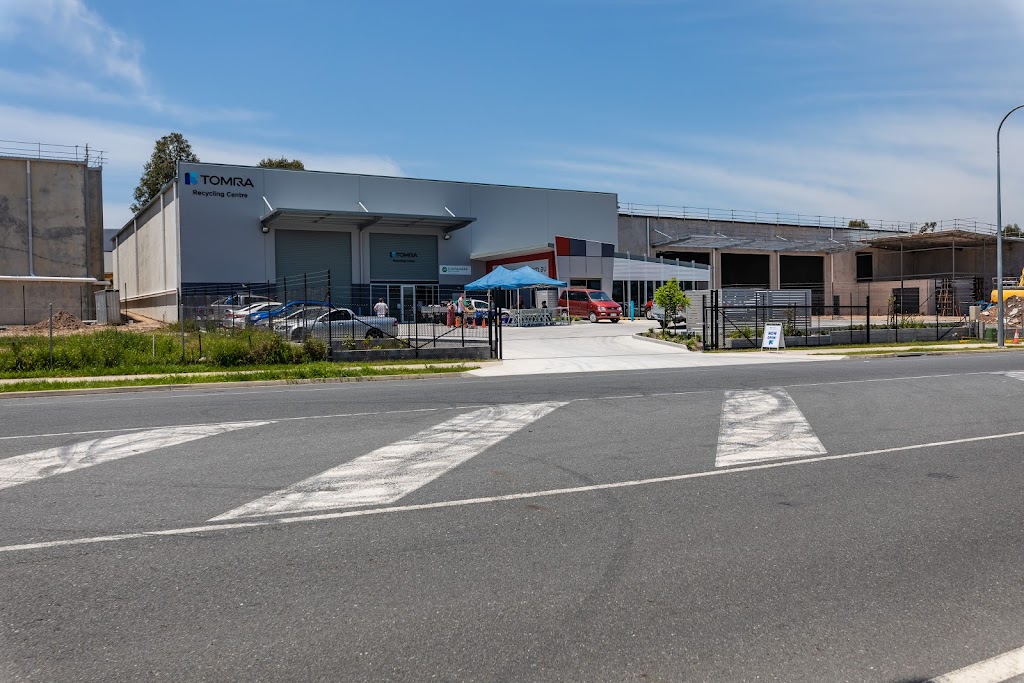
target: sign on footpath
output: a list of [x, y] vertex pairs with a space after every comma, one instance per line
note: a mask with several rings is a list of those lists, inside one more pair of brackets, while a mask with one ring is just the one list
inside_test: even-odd
[[784, 336], [782, 332], [782, 325], [766, 325], [764, 329], [764, 334], [762, 340], [761, 350], [767, 349], [784, 350], [785, 346]]

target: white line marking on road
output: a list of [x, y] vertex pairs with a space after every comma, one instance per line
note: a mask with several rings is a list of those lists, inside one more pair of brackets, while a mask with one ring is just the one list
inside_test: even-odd
[[1019, 380], [1024, 380], [1024, 372], [1016, 371], [1007, 371], [1002, 373], [1011, 378]]
[[1024, 647], [1021, 647], [932, 679], [925, 683], [1000, 683], [1016, 676], [1024, 674]]
[[826, 453], [825, 449], [794, 401], [783, 388], [772, 389], [727, 391], [722, 407], [720, 429], [715, 463], [717, 468], [760, 461], [799, 457], [807, 457]]
[[490, 407], [463, 414], [281, 490], [213, 518], [214, 522], [254, 516], [281, 515], [332, 509], [387, 504], [398, 500], [563, 405], [564, 401]]
[[[1006, 371], [984, 371], [986, 372], [954, 373], [933, 375], [900, 377], [783, 385], [783, 389], [850, 384], [929, 379], [984, 375], [1004, 375]], [[455, 410], [484, 407], [482, 404], [472, 406], [461, 406], [353, 413], [273, 418], [274, 422], [355, 417], [447, 410]], [[136, 431], [158, 428], [150, 426], [100, 430], [6, 436], [0, 436], [0, 440], [22, 439]], [[663, 392], [620, 397], [614, 396], [572, 399], [573, 402], [580, 401], [607, 400], [613, 398], [648, 398], [670, 396], [688, 396], [712, 393], [718, 393], [721, 389], [697, 390], [673, 392]], [[156, 396], [140, 394], [127, 398], [112, 398], [107, 400], [139, 400]], [[204, 395], [218, 396], [243, 394], [247, 392], [217, 392], [208, 394], [190, 394], [191, 396]], [[17, 406], [52, 405], [54, 401], [37, 403], [19, 402]], [[317, 390], [329, 390], [339, 385], [317, 385]], [[487, 381], [503, 381], [505, 378], [487, 378]], [[274, 391], [264, 391], [260, 394], [275, 393], [289, 389]], [[92, 398], [89, 403], [95, 403], [98, 399]], [[300, 388], [296, 390], [304, 391], [311, 389]]]
[[[118, 428], [96, 430], [9, 436], [0, 437], [0, 440], [22, 439], [84, 435], [106, 433], [118, 433], [156, 429], [201, 427], [222, 424], [222, 422], [181, 425], [152, 426], [144, 427]], [[368, 412], [304, 416], [275, 418], [270, 422], [280, 422], [310, 420], [376, 416], [426, 412], [434, 412], [442, 410], [453, 410], [446, 408], [422, 408], [415, 409]]]
[[163, 428], [86, 441], [7, 458], [0, 460], [0, 489], [3, 489], [111, 461], [243, 428], [268, 424], [268, 421], [224, 423], [201, 426]]
[[395, 513], [459, 507], [465, 506], [625, 488], [713, 477], [868, 456], [1024, 436], [1024, 430], [1010, 433], [983, 436], [842, 454], [713, 470], [695, 473], [567, 488], [411, 505], [386, 507], [283, 518], [252, 522], [217, 524], [106, 536], [90, 537], [5, 546], [0, 546], [0, 553], [127, 540], [152, 536], [179, 536], [210, 531], [267, 527], [280, 524], [320, 521]]

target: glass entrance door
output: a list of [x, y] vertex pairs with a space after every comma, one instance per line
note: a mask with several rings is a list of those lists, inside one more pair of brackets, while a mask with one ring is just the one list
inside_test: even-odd
[[415, 285], [401, 285], [400, 298], [400, 310], [399, 321], [405, 323], [410, 323], [415, 321], [416, 308], [415, 301]]

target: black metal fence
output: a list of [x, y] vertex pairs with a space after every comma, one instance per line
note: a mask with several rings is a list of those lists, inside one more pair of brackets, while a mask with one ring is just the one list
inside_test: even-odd
[[260, 329], [273, 332], [292, 342], [302, 343], [312, 339], [323, 341], [331, 358], [343, 351], [380, 349], [413, 350], [416, 357], [422, 349], [462, 349], [474, 347], [489, 348], [491, 357], [501, 357], [500, 320], [490, 309], [465, 307], [461, 314], [457, 309], [457, 300], [463, 293], [460, 288], [434, 285], [361, 285], [334, 282], [330, 270], [285, 278], [269, 283], [201, 284], [182, 287], [179, 318], [207, 331], [247, 329]]
[[881, 344], [920, 341], [938, 341], [954, 339], [977, 334], [967, 323], [967, 316], [943, 320], [937, 313], [933, 318], [904, 314], [899, 306], [890, 302], [888, 315], [871, 315], [871, 299], [867, 296], [864, 305], [853, 304], [842, 305], [837, 301], [824, 309], [819, 303], [803, 304], [746, 303], [741, 305], [722, 303], [720, 290], [714, 290], [702, 297], [703, 320], [702, 338], [705, 349], [761, 347], [765, 327], [769, 325], [781, 326], [786, 346], [819, 346], [853, 344]]

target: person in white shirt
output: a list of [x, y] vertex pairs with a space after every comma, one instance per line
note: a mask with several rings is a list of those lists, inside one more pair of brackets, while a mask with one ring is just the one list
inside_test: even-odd
[[389, 309], [387, 305], [381, 297], [378, 302], [373, 309], [376, 316], [383, 317], [388, 315]]

